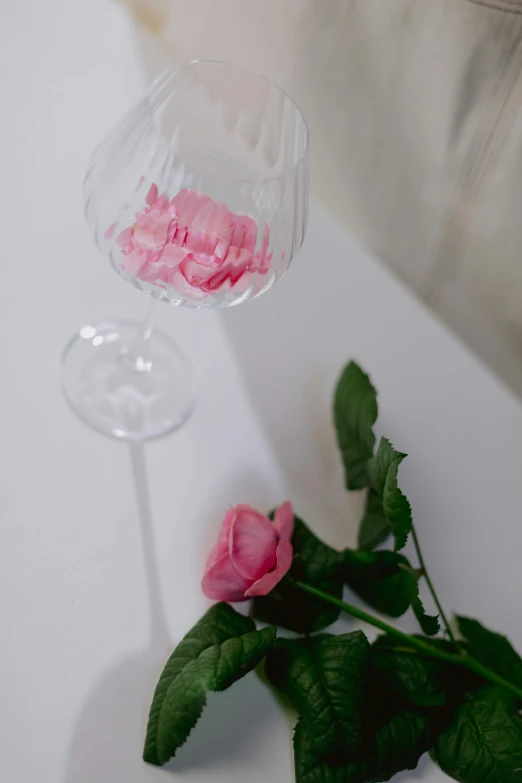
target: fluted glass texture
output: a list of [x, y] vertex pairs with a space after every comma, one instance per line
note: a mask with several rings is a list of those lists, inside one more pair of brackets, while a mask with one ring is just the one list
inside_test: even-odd
[[231, 306], [254, 297], [269, 289], [286, 271], [305, 238], [308, 206], [308, 128], [298, 108], [284, 92], [259, 75], [230, 64], [200, 61], [179, 65], [162, 74], [92, 155], [84, 187], [86, 219], [100, 250], [122, 277], [155, 298], [177, 305], [202, 308]]

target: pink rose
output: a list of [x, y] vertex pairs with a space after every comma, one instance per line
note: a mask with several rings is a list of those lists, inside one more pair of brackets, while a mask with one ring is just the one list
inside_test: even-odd
[[[263, 232], [260, 251], [255, 252], [258, 232], [256, 223], [252, 218], [234, 214], [223, 204], [216, 203], [209, 197], [186, 188], [170, 200], [166, 193], [160, 195], [157, 187], [154, 183], [148, 192], [143, 210], [137, 214], [135, 223], [123, 231], [115, 240], [122, 252], [121, 268], [127, 273], [149, 283], [164, 282], [176, 289], [180, 294], [196, 300], [218, 291], [225, 290], [239, 293], [248, 289], [251, 273], [265, 274], [269, 271], [272, 254], [268, 254], [269, 234], [267, 223]], [[110, 240], [115, 229], [112, 225], [104, 235]]]
[[267, 595], [290, 569], [293, 551], [291, 540], [295, 520], [290, 502], [285, 502], [276, 510], [273, 522], [266, 516], [247, 505], [239, 505], [229, 510], [225, 516], [216, 545], [209, 554], [202, 583], [203, 591], [210, 599], [236, 602], [246, 600], [251, 597]]

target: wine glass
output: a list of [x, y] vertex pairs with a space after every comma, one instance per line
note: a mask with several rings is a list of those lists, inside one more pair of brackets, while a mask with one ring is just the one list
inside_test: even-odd
[[[163, 73], [92, 154], [84, 185], [86, 219], [99, 249], [119, 275], [154, 299], [174, 305], [201, 309], [233, 306], [264, 293], [284, 274], [305, 238], [308, 208], [308, 129], [300, 110], [286, 93], [263, 77], [241, 67], [221, 62], [193, 61], [172, 68]], [[151, 316], [144, 323], [114, 319], [82, 326], [65, 349], [62, 362], [62, 385], [70, 405], [85, 422], [106, 434], [136, 442], [158, 437], [177, 429], [189, 416], [195, 400], [194, 374], [190, 361], [170, 337], [153, 327]]]

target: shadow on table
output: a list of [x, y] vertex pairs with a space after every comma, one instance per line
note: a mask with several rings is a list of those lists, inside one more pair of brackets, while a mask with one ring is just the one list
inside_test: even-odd
[[244, 764], [252, 754], [256, 739], [264, 724], [273, 718], [274, 710], [273, 698], [267, 688], [253, 675], [246, 677], [224, 693], [209, 695], [207, 706], [189, 741], [179, 751], [176, 758], [160, 769], [145, 764], [141, 759], [146, 723], [146, 712], [159, 674], [165, 662], [166, 654], [160, 655], [149, 649], [123, 660], [104, 675], [90, 695], [83, 708], [75, 729], [63, 783], [152, 783], [166, 777], [182, 775], [186, 780], [202, 780], [197, 774], [209, 769], [208, 780], [226, 780], [226, 777], [213, 777], [220, 771], [229, 772], [237, 765]]
[[296, 511], [332, 545], [340, 548], [354, 544], [358, 522], [362, 514], [362, 495], [345, 493], [341, 462], [335, 438], [332, 417], [332, 398], [335, 381], [342, 366], [350, 357], [350, 346], [341, 343], [345, 338], [334, 307], [317, 297], [311, 309], [313, 287], [302, 282], [307, 273], [300, 265], [301, 275], [297, 277], [297, 294], [288, 288], [284, 279], [270, 294], [251, 303], [248, 308], [231, 308], [221, 316], [252, 406], [284, 478], [289, 498], [295, 503]]
[[[264, 725], [274, 718], [274, 698], [268, 689], [255, 674], [250, 674], [232, 686], [228, 691], [220, 693], [208, 693], [207, 704], [201, 718], [188, 742], [178, 752], [175, 758], [162, 769], [189, 779], [188, 773], [210, 770], [214, 773], [221, 771], [230, 772], [236, 765], [245, 768], [245, 764], [254, 756], [259, 759], [259, 736], [264, 734]], [[208, 779], [215, 780], [214, 776], [209, 774]], [[266, 747], [266, 753], [270, 754], [270, 748]], [[289, 745], [291, 735], [289, 730], [288, 737]], [[227, 778], [219, 776], [219, 780]], [[196, 775], [195, 780], [201, 779]]]
[[149, 647], [122, 658], [105, 673], [86, 700], [79, 716], [71, 743], [63, 783], [144, 783], [194, 769], [219, 769], [219, 765], [233, 765], [248, 757], [250, 744], [273, 709], [273, 697], [255, 676], [247, 677], [224, 694], [210, 694], [207, 707], [197, 728], [199, 741], [186, 744], [179, 752], [178, 757], [160, 770], [144, 763], [141, 758], [149, 706], [158, 678], [173, 647], [168, 631], [158, 576], [149, 490], [143, 445], [131, 445], [130, 450], [139, 517], [149, 605]]
[[[130, 452], [136, 495], [147, 586], [149, 610], [149, 647], [123, 658], [106, 672], [87, 699], [79, 717], [71, 745], [64, 783], [90, 783], [95, 780], [101, 783], [128, 783], [136, 778], [136, 767], [140, 759], [148, 707], [155, 684], [171, 648], [158, 577], [150, 499], [143, 445], [130, 445]], [[143, 780], [149, 779], [145, 773]]]

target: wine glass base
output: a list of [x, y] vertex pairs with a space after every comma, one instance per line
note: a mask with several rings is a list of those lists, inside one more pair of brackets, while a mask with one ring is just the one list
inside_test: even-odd
[[154, 330], [149, 338], [141, 356], [137, 350], [143, 330], [143, 323], [127, 320], [106, 320], [82, 327], [69, 343], [63, 354], [61, 375], [64, 394], [75, 413], [87, 424], [106, 435], [135, 442], [163, 437], [181, 427], [191, 414], [195, 401], [195, 375], [191, 363], [175, 342], [163, 332]]

